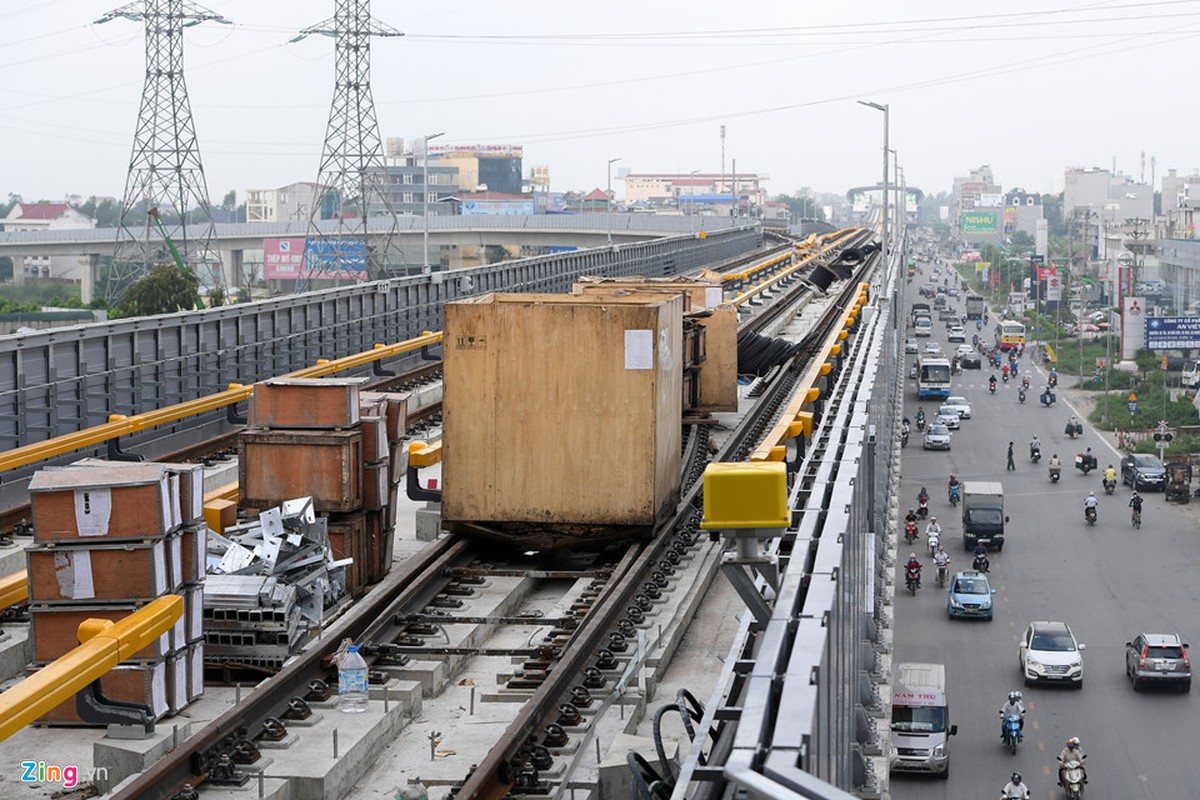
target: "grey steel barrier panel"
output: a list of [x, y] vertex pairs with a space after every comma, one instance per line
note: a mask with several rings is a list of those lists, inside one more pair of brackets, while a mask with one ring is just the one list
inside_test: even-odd
[[[664, 277], [749, 252], [762, 245], [759, 229], [731, 229], [702, 239], [686, 236], [548, 255], [495, 264], [324, 290], [205, 310], [66, 327], [0, 338], [0, 448], [7, 450], [102, 424], [111, 413], [137, 414], [225, 390], [229, 383], [251, 383], [313, 365], [319, 358], [336, 359], [370, 349], [374, 344], [404, 341], [429, 330], [440, 330], [444, 302], [493, 291], [564, 292], [582, 275], [641, 274]], [[127, 449], [156, 441], [151, 458], [227, 429], [222, 410], [191, 421], [126, 437]], [[19, 503], [30, 467], [3, 476], [0, 486], [0, 509]]]

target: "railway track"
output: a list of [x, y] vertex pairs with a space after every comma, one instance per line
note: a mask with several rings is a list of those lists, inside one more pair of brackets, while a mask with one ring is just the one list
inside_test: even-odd
[[[524, 794], [547, 795], [565, 787], [570, 772], [553, 768], [569, 759], [572, 744], [591, 735], [638, 655], [632, 646], [650, 611], [672, 589], [681, 565], [697, 547], [703, 470], [709, 459], [708, 426], [687, 426], [680, 504], [651, 541], [636, 542], [591, 554], [554, 555], [538, 561], [457, 537], [443, 537], [404, 563], [293, 662], [122, 789], [117, 798], [185, 798], [195, 786], [236, 784], [244, 765], [251, 769], [261, 745], [285, 734], [291, 717], [301, 715], [333, 694], [334, 658], [348, 641], [362, 643], [374, 680], [384, 680], [414, 657], [445, 658], [455, 665], [470, 657], [500, 656], [524, 659], [503, 688], [523, 699], [520, 709], [489, 751], [451, 792], [456, 798], [496, 798]], [[743, 461], [772, 424], [808, 364], [820, 334], [840, 315], [857, 283], [853, 279], [822, 314], [792, 360], [770, 377], [753, 407], [712, 456], [717, 461]], [[540, 595], [557, 613], [524, 610], [480, 615], [458, 610], [482, 582], [497, 582], [508, 578], [524, 580], [526, 595]], [[506, 640], [506, 632], [533, 624], [549, 630], [538, 644], [521, 648], [487, 643]], [[469, 645], [433, 642], [449, 626], [476, 626], [487, 638]], [[802, 284], [783, 293], [768, 306], [784, 314], [808, 288]], [[413, 379], [411, 373], [393, 380]]]

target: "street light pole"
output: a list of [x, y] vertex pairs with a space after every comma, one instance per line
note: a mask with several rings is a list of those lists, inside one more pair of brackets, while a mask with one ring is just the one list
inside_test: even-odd
[[690, 198], [689, 203], [689, 232], [694, 233], [694, 221], [690, 218], [695, 216], [694, 203], [694, 183], [695, 177], [699, 172], [701, 170], [694, 170], [690, 172], [689, 189]]
[[607, 166], [606, 212], [607, 226], [607, 241], [608, 245], [612, 246], [611, 197], [612, 199], [611, 180], [611, 170], [612, 164], [621, 160], [621, 157], [607, 159]]
[[888, 168], [889, 158], [889, 106], [885, 104], [879, 104], [872, 101], [858, 101], [858, 103], [883, 112], [884, 118], [883, 159], [883, 168], [882, 172], [883, 178], [883, 223], [882, 232], [883, 250], [886, 264], [888, 251], [889, 182]]
[[423, 167], [423, 260], [422, 269], [424, 273], [430, 271], [429, 254], [429, 191], [428, 168], [429, 142], [444, 135], [444, 131], [424, 136], [423, 155], [422, 159]]

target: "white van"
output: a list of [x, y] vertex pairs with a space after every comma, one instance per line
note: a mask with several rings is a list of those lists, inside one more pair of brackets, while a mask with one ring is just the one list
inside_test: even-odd
[[933, 328], [931, 317], [924, 316], [916, 318], [913, 324], [914, 332], [917, 337], [931, 337]]
[[943, 664], [915, 663], [900, 663], [895, 666], [892, 703], [890, 769], [896, 771], [932, 773], [944, 779], [949, 775], [948, 739], [957, 733], [957, 726], [950, 723], [945, 687], [945, 670]]

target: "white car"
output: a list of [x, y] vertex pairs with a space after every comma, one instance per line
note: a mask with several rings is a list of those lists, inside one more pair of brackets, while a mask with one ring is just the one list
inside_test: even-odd
[[1077, 688], [1082, 688], [1083, 670], [1081, 653], [1087, 646], [1078, 642], [1065, 622], [1035, 621], [1028, 626], [1019, 643], [1019, 663], [1026, 686], [1031, 685], [1039, 681], [1060, 682], [1071, 684]]
[[927, 354], [935, 354], [940, 355], [942, 352], [940, 345], [935, 342], [930, 342], [925, 344], [923, 351]]
[[957, 396], [949, 396], [943, 403], [940, 409], [953, 409], [961, 419], [971, 419], [971, 406], [965, 397]]
[[948, 341], [953, 342], [961, 342], [965, 343], [966, 337], [965, 330], [960, 326], [951, 327], [947, 335]]
[[941, 424], [946, 426], [950, 430], [959, 430], [961, 426], [960, 417], [956, 410], [950, 407], [944, 406], [940, 406], [934, 420], [934, 424]]
[[920, 350], [915, 336], [910, 336], [906, 338], [905, 345], [905, 354], [916, 354]]
[[949, 430], [946, 426], [935, 421], [926, 428], [923, 439], [923, 449], [933, 449], [950, 450], [951, 438], [951, 434]]

